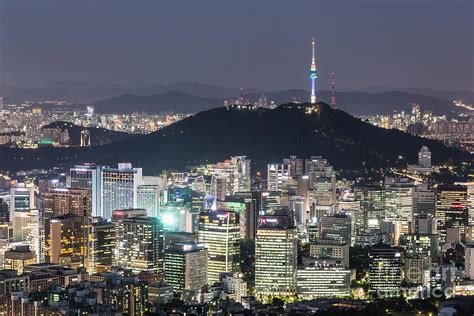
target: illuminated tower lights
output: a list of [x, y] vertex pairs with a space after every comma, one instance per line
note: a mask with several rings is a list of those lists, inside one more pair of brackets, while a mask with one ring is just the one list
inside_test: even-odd
[[316, 81], [317, 75], [316, 71], [315, 54], [315, 41], [313, 37], [312, 42], [312, 61], [310, 69], [310, 76], [309, 76], [311, 80], [311, 95], [310, 102], [311, 104], [315, 104], [317, 100], [316, 95]]
[[335, 87], [335, 74], [333, 71], [332, 76], [332, 86], [331, 103], [331, 107], [332, 109], [336, 109], [336, 104]]

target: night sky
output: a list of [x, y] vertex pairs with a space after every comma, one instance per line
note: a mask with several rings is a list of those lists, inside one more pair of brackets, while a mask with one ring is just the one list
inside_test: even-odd
[[309, 88], [310, 41], [316, 36], [319, 87], [328, 87], [331, 72], [336, 72], [339, 88], [358, 88], [374, 85], [394, 87], [421, 87], [449, 90], [474, 90], [474, 1], [468, 1], [258, 1], [122, 1], [98, 0], [94, 1], [0, 0], [0, 83], [26, 87], [42, 85], [57, 81], [118, 82], [138, 80], [168, 83], [179, 81], [195, 81], [222, 85], [251, 87], [273, 90], [287, 88]]

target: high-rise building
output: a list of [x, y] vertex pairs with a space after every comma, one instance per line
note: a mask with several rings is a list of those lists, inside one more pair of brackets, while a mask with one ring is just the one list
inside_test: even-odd
[[323, 256], [330, 257], [336, 259], [340, 259], [342, 264], [345, 268], [349, 268], [349, 244], [341, 244], [340, 242], [333, 240], [328, 240], [320, 239], [315, 242], [310, 244], [310, 257], [319, 257]]
[[334, 169], [328, 162], [327, 160], [319, 156], [312, 156], [311, 158], [305, 160], [305, 174], [308, 176], [310, 193], [318, 206], [326, 206], [328, 209], [333, 208], [336, 202], [336, 178]]
[[287, 182], [290, 177], [290, 170], [291, 166], [279, 163], [267, 164], [267, 191], [282, 191], [285, 182]]
[[18, 212], [27, 211], [36, 208], [35, 191], [35, 187], [27, 187], [23, 185], [16, 187], [10, 189], [11, 196], [10, 209], [11, 213]]
[[298, 298], [311, 300], [322, 297], [346, 297], [350, 295], [350, 270], [342, 266], [338, 260], [329, 258], [322, 259], [310, 258], [303, 258], [303, 264], [305, 265], [297, 270], [297, 288]]
[[384, 203], [384, 192], [383, 188], [379, 185], [369, 185], [371, 186], [357, 187], [355, 188], [354, 193], [355, 199], [361, 201], [361, 209], [364, 214], [364, 221], [366, 229], [379, 229], [382, 222], [385, 218]]
[[137, 188], [137, 208], [147, 209], [147, 216], [154, 217], [159, 217], [160, 197], [160, 185], [139, 185]]
[[111, 218], [113, 210], [134, 208], [137, 204], [137, 189], [142, 180], [142, 168], [132, 168], [131, 163], [119, 163], [117, 168], [99, 167], [92, 180], [92, 215], [104, 218]]
[[393, 221], [395, 220], [401, 223], [401, 233], [409, 233], [410, 223], [413, 223], [413, 194], [415, 190], [415, 187], [413, 183], [398, 179], [393, 182], [388, 183], [385, 188], [385, 217]]
[[405, 248], [405, 253], [407, 257], [419, 257], [424, 258], [428, 262], [432, 263], [437, 262], [438, 250], [439, 245], [438, 240], [438, 235], [432, 234], [405, 234], [401, 239], [400, 243], [401, 247]]
[[15, 212], [12, 223], [13, 231], [13, 240], [29, 246], [35, 252], [37, 260], [41, 262], [44, 260], [45, 235], [44, 218], [43, 211], [36, 209], [29, 209], [31, 210]]
[[275, 295], [280, 296], [292, 296], [296, 294], [297, 245], [297, 233], [294, 223], [293, 214], [287, 209], [276, 210], [273, 215], [264, 215], [259, 217], [259, 224], [255, 244], [255, 283], [256, 295], [262, 297], [266, 297]]
[[219, 282], [219, 274], [222, 272], [240, 272], [240, 222], [239, 214], [229, 211], [217, 211], [204, 211], [200, 213], [198, 236], [199, 243], [203, 243], [208, 252], [208, 284], [212, 285], [216, 282]]
[[91, 145], [91, 137], [90, 133], [88, 129], [84, 129], [81, 131], [80, 138], [80, 146], [83, 147], [90, 147]]
[[431, 166], [431, 153], [427, 146], [422, 146], [422, 147], [418, 153], [418, 165], [425, 168], [430, 168]]
[[334, 240], [339, 242], [343, 244], [351, 244], [351, 230], [352, 232], [351, 223], [351, 219], [349, 215], [339, 213], [331, 216], [324, 216], [320, 219], [319, 228], [320, 231], [319, 235], [321, 239]]
[[401, 274], [401, 253], [395, 249], [388, 247], [375, 247], [370, 250], [369, 255], [369, 291], [380, 298], [398, 297], [400, 295], [399, 291], [402, 279]]
[[211, 180], [210, 193], [220, 200], [222, 200], [228, 195], [232, 195], [237, 192], [249, 192], [251, 189], [251, 161], [244, 156], [234, 156], [229, 160], [225, 160], [224, 162], [220, 162], [208, 166], [209, 172], [211, 176]]
[[465, 254], [465, 270], [466, 278], [471, 279], [469, 280], [474, 280], [474, 243], [470, 242], [466, 243]]
[[265, 191], [263, 192], [259, 192], [259, 197], [257, 202], [259, 205], [258, 209], [259, 209], [258, 215], [262, 215], [270, 214], [280, 208], [281, 208], [281, 192], [277, 191]]
[[50, 217], [68, 214], [71, 213], [80, 216], [90, 216], [92, 211], [92, 201], [90, 191], [86, 189], [69, 188], [50, 188], [45, 192], [43, 193], [41, 199], [44, 212], [46, 217]]
[[116, 232], [114, 223], [110, 221], [106, 221], [99, 219], [93, 219], [97, 221], [91, 224], [89, 265], [88, 272], [92, 274], [106, 272], [110, 271], [113, 264], [116, 247]]
[[284, 158], [283, 160], [283, 164], [289, 167], [286, 168], [291, 171], [290, 172], [289, 176], [302, 176], [304, 173], [304, 169], [303, 171], [304, 166], [303, 159], [299, 158], [296, 157], [298, 156], [291, 156], [288, 158]]
[[118, 221], [118, 229], [117, 234], [118, 238], [117, 245], [117, 256], [116, 260], [118, 265], [125, 269], [129, 269], [134, 273], [146, 272], [155, 274], [163, 272], [164, 250], [164, 234], [163, 223], [158, 218], [152, 217], [143, 217], [125, 218]]
[[456, 208], [463, 208], [467, 206], [467, 190], [466, 186], [455, 185], [453, 186], [439, 186], [436, 191], [436, 217], [438, 221], [438, 233], [440, 234], [440, 238], [441, 242], [444, 242], [446, 238], [447, 227], [446, 226], [446, 213], [450, 211], [453, 207]]
[[85, 164], [81, 165], [77, 165], [70, 169], [70, 173], [67, 181], [68, 187], [75, 189], [87, 189], [92, 191], [93, 182], [97, 177], [97, 173], [99, 168], [93, 164]]
[[10, 196], [11, 198], [10, 192], [6, 191], [0, 191], [0, 224], [2, 224], [10, 222]]
[[207, 282], [207, 251], [203, 244], [187, 243], [179, 243], [173, 245], [165, 251], [165, 267], [164, 274], [166, 284], [173, 286], [174, 291], [184, 294], [185, 291], [195, 295]]
[[417, 187], [413, 193], [413, 216], [424, 215], [429, 214], [433, 216], [435, 215], [435, 192], [422, 187]]
[[47, 234], [47, 262], [59, 264], [69, 267], [74, 268], [85, 267], [87, 270], [89, 257], [89, 249], [90, 227], [89, 218], [85, 216], [79, 216], [72, 214], [68, 214], [49, 218], [49, 228]]

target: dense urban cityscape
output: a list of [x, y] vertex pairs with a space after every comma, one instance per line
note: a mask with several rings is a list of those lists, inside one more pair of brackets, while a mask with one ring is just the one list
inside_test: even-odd
[[[37, 88], [21, 88], [0, 84], [0, 316], [213, 315], [438, 315], [443, 316], [474, 315], [474, 91], [407, 88], [394, 91], [379, 87], [349, 90], [336, 88], [336, 73], [330, 70], [319, 39], [308, 37], [296, 60], [306, 66], [305, 89], [281, 90], [227, 87], [190, 82], [157, 85], [139, 81], [128, 84], [63, 83]], [[139, 45], [121, 42], [115, 53]], [[5, 1], [4, 8], [14, 13], [17, 7]], [[23, 76], [22, 70], [10, 71], [10, 77]], [[170, 53], [177, 60], [183, 59], [178, 51]], [[91, 45], [101, 57], [100, 44]], [[194, 59], [186, 46], [185, 59]], [[90, 8], [101, 8], [102, 4], [90, 2]], [[255, 65], [245, 70], [250, 78]], [[123, 59], [116, 66], [128, 68]], [[126, 58], [147, 60], [132, 54]], [[6, 57], [0, 65], [7, 70]], [[108, 70], [113, 79], [118, 73]]]

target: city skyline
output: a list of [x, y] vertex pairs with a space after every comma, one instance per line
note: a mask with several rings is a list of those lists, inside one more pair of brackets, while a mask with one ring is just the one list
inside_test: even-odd
[[[291, 6], [283, 2], [269, 3], [230, 2], [223, 5], [212, 2], [182, 6], [166, 2], [121, 2], [112, 6], [108, 1], [88, 2], [74, 1], [60, 4], [54, 1], [18, 2], [3, 1], [0, 5], [0, 37], [1, 41], [0, 52], [1, 83], [21, 87], [35, 87], [62, 81], [93, 82], [127, 82], [137, 80], [165, 83], [183, 81], [195, 81], [226, 86], [249, 87], [273, 91], [285, 88], [309, 89], [304, 77], [310, 52], [306, 49], [311, 38], [315, 37], [318, 44], [319, 73], [318, 86], [327, 91], [331, 85], [331, 73], [338, 73], [338, 88], [356, 89], [368, 86], [384, 86], [396, 88], [417, 87], [448, 90], [473, 90], [472, 33], [472, 3], [463, 0], [448, 4], [440, 2], [390, 2], [382, 4], [370, 1], [330, 3], [322, 1], [315, 4], [299, 1]], [[434, 68], [439, 76], [433, 76]], [[29, 23], [18, 23], [21, 19]], [[236, 20], [246, 22], [232, 23]]]

